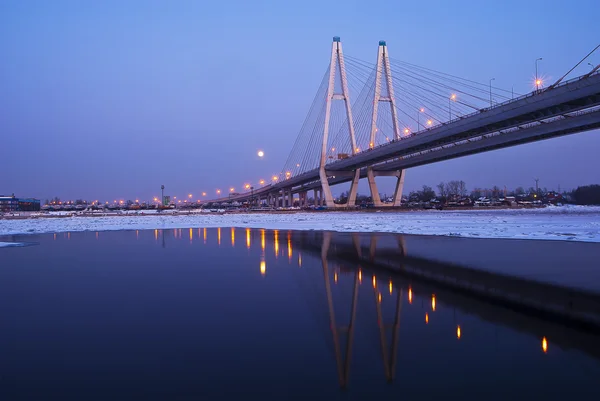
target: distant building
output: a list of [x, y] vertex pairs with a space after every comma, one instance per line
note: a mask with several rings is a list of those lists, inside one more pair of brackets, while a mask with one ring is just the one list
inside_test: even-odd
[[0, 196], [0, 212], [10, 212], [33, 211], [40, 211], [41, 209], [40, 200], [31, 198], [18, 198], [13, 195], [9, 196]]

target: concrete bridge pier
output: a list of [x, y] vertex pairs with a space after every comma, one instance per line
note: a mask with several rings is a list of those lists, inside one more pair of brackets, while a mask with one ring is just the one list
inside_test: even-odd
[[308, 195], [307, 191], [304, 191], [299, 193], [299, 206], [302, 208], [304, 208], [308, 206]]
[[[404, 174], [405, 170], [391, 171], [379, 172], [373, 171], [372, 166], [367, 169], [367, 176], [369, 187], [373, 201], [375, 207], [397, 207], [401, 205], [401, 201], [404, 182]], [[397, 179], [393, 196], [393, 200], [391, 204], [383, 203], [380, 198], [375, 178], [375, 177], [380, 176], [396, 177]]]

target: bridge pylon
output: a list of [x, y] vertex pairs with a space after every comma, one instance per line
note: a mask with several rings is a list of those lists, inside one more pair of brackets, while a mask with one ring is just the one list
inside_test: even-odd
[[[328, 88], [326, 102], [326, 108], [322, 144], [322, 149], [319, 168], [319, 173], [322, 190], [327, 208], [354, 206], [355, 204], [358, 183], [360, 178], [360, 170], [343, 173], [352, 176], [351, 186], [349, 192], [347, 203], [345, 205], [339, 204], [335, 204], [329, 184], [326, 168], [329, 135], [331, 112], [331, 105], [334, 100], [342, 100], [345, 102], [346, 120], [348, 124], [352, 154], [356, 154], [358, 150], [356, 142], [355, 132], [350, 99], [350, 95], [347, 80], [342, 45], [339, 37], [334, 37], [332, 45], [329, 73]], [[335, 93], [335, 80], [338, 67], [340, 72], [341, 93]]]
[[[379, 42], [376, 70], [375, 87], [372, 114], [372, 120], [369, 147], [372, 149], [375, 145], [375, 138], [377, 131], [377, 124], [379, 105], [380, 102], [390, 103], [392, 121], [392, 125], [395, 140], [400, 139], [400, 129], [398, 123], [397, 110], [388, 50], [385, 40]], [[374, 171], [372, 167], [367, 167], [367, 178], [373, 202], [375, 207], [390, 206], [400, 206], [404, 182], [404, 170], [380, 172]], [[375, 178], [377, 176], [391, 176], [397, 179], [393, 197], [393, 201], [391, 205], [382, 203], [379, 194]], [[386, 95], [382, 95], [382, 80], [385, 79], [386, 89]]]

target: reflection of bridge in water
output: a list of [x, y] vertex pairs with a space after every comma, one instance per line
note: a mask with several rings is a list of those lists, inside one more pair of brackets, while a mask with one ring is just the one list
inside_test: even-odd
[[[276, 258], [304, 271], [321, 274], [325, 293], [315, 295], [323, 301], [313, 313], [327, 313], [329, 322], [328, 338], [332, 339], [334, 355], [340, 387], [345, 388], [349, 385], [357, 322], [369, 318], [359, 306], [359, 300], [366, 293], [358, 288], [367, 285], [373, 288], [372, 294], [384, 377], [389, 383], [395, 379], [398, 354], [402, 342], [401, 321], [403, 309], [414, 307], [413, 300], [419, 295], [431, 300], [431, 311], [425, 311], [424, 322], [429, 323], [430, 313], [443, 305], [468, 315], [530, 335], [538, 339], [541, 353], [554, 346], [564, 349], [574, 349], [600, 360], [600, 348], [598, 344], [600, 329], [600, 295], [459, 266], [412, 255], [407, 245], [407, 236], [382, 234], [359, 234], [306, 231], [302, 232], [228, 227], [222, 228], [167, 229], [153, 231], [154, 241], [167, 247], [170, 240], [189, 241], [191, 245], [216, 245], [229, 248], [242, 246], [249, 250], [259, 247], [259, 258], [256, 262], [256, 274], [268, 277], [268, 265]], [[335, 286], [339, 284], [341, 272], [352, 280], [350, 297], [343, 297], [349, 308], [348, 320], [342, 318], [341, 294], [336, 298]], [[460, 320], [455, 322], [453, 333], [459, 339], [470, 332]], [[313, 276], [307, 284], [309, 291], [322, 288]], [[388, 288], [394, 302], [382, 302], [382, 293], [387, 296]], [[394, 307], [385, 318], [382, 309], [385, 305]], [[314, 263], [315, 259], [321, 262], [322, 272], [318, 272]]]
[[[385, 375], [388, 382], [394, 379], [398, 345], [398, 335], [404, 292], [410, 305], [414, 294], [431, 294], [431, 305], [433, 312], [440, 299], [447, 305], [490, 322], [532, 335], [540, 339], [542, 351], [546, 353], [550, 342], [564, 349], [576, 349], [600, 360], [600, 349], [597, 345], [600, 331], [600, 296], [547, 284], [441, 263], [409, 255], [403, 235], [359, 234], [345, 234], [326, 232], [294, 232], [296, 246], [305, 253], [320, 256], [323, 267], [332, 331], [334, 338], [340, 385], [344, 387], [348, 384], [349, 370], [359, 284], [363, 274], [372, 274], [372, 279]], [[347, 329], [347, 345], [344, 356], [337, 342], [339, 333], [332, 301], [330, 264], [341, 263], [353, 266], [354, 287], [350, 323]], [[377, 287], [379, 281], [386, 282], [388, 278], [390, 290], [396, 289], [395, 318], [392, 328], [392, 343], [389, 353], [381, 311], [381, 293]], [[377, 244], [383, 237], [389, 245], [378, 250]], [[456, 326], [456, 336], [460, 339], [462, 334], [461, 325]], [[363, 239], [368, 240], [368, 247], [361, 244]], [[333, 278], [337, 282], [337, 272], [333, 272]], [[425, 312], [425, 322], [429, 321], [429, 315]], [[389, 246], [392, 241], [396, 243], [396, 247]]]

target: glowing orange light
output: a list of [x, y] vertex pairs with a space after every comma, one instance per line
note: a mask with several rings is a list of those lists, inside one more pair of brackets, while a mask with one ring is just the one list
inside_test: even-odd
[[542, 349], [544, 353], [546, 353], [548, 349], [548, 343], [546, 337], [543, 337], [542, 342]]
[[376, 278], [374, 275], [372, 278], [372, 282], [373, 288], [376, 288]]
[[455, 100], [456, 98], [456, 94], [452, 94], [450, 98], [451, 100]]
[[457, 327], [456, 334], [458, 339], [462, 338], [461, 337], [461, 330], [460, 325], [457, 325]]
[[262, 276], [265, 276], [266, 272], [266, 262], [263, 260], [261, 260], [260, 263], [260, 272]]
[[378, 296], [378, 302], [381, 303], [382, 301], [382, 295], [379, 291]]
[[362, 272], [360, 268], [358, 272], [359, 283], [362, 283]]
[[429, 317], [427, 312], [425, 315], [425, 321], [427, 325], [429, 321]]
[[426, 109], [422, 108], [421, 107], [420, 112], [424, 112], [425, 110]]
[[206, 192], [202, 192], [202, 196], [206, 196]]
[[356, 152], [360, 152], [360, 148], [357, 147], [355, 150]]
[[278, 177], [276, 176], [274, 176], [272, 177], [273, 181], [277, 181], [278, 179]]
[[251, 237], [250, 235], [251, 233], [249, 228], [246, 228], [246, 240], [247, 248], [250, 249], [251, 243]]
[[431, 121], [433, 120], [428, 120], [427, 123], [428, 126], [431, 126], [433, 122]]
[[436, 309], [436, 300], [435, 295], [432, 295], [431, 305], [432, 309], [432, 311], [435, 311]]
[[232, 186], [230, 189], [230, 192], [234, 192], [234, 188]]
[[538, 78], [535, 82], [536, 85], [539, 86], [541, 85], [542, 81], [539, 79]]
[[232, 247], [235, 246], [235, 229], [233, 226], [231, 229], [231, 243]]
[[261, 247], [264, 252], [266, 246], [265, 239], [265, 231], [263, 228], [261, 231]]
[[188, 198], [192, 198], [192, 194], [188, 194]]
[[391, 296], [393, 288], [392, 282], [390, 279], [389, 286], [389, 292]]
[[219, 189], [217, 189], [216, 192], [217, 194], [221, 194], [221, 190]]
[[412, 304], [412, 299], [413, 297], [412, 290], [409, 286], [408, 292], [408, 296], [409, 304]]
[[334, 281], [337, 285], [338, 280], [338, 276], [337, 272], [334, 272]]
[[265, 182], [262, 178], [259, 182], [260, 185], [264, 185]]
[[409, 133], [409, 129], [407, 128], [405, 128], [404, 131], [405, 134], [408, 134]]
[[250, 184], [245, 184], [244, 188], [246, 189], [250, 189]]
[[222, 244], [221, 243], [221, 228], [219, 227], [217, 231], [218, 237], [218, 245]]
[[373, 146], [373, 142], [370, 142], [369, 145], [370, 148], [373, 148], [374, 144]]
[[260, 149], [257, 153], [258, 157], [262, 158], [263, 156], [264, 158], [264, 152], [261, 150]]
[[279, 251], [279, 241], [278, 230], [274, 230], [274, 250], [276, 258], [278, 257]]

